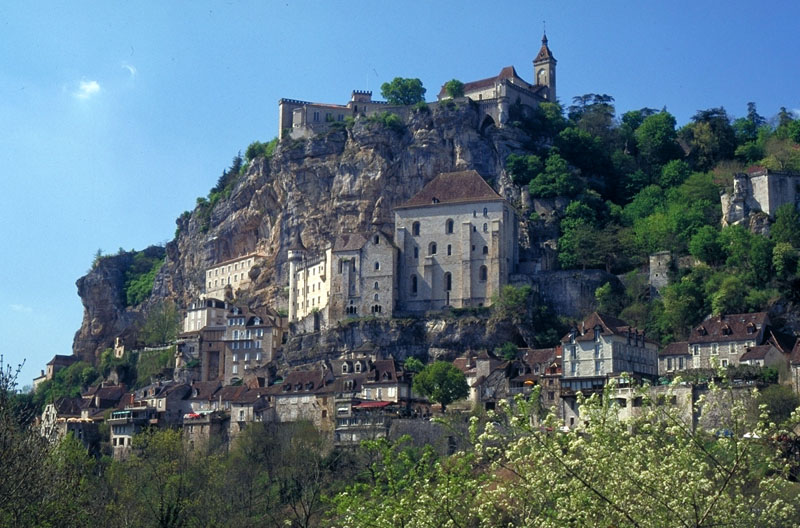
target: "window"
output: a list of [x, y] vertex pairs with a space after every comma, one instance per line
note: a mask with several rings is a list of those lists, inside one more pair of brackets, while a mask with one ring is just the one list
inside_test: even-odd
[[475, 209], [473, 212], [473, 217], [477, 217], [477, 212]]
[[683, 370], [684, 368], [684, 359], [683, 357], [679, 357], [678, 360], [678, 368], [679, 370]]
[[379, 301], [379, 294], [375, 293], [377, 294], [374, 294], [374, 301]]
[[712, 343], [711, 346], [711, 355], [714, 356], [718, 355], [718, 344], [716, 343]]
[[412, 225], [412, 236], [419, 236], [420, 232], [420, 223], [415, 221]]
[[435, 255], [437, 252], [437, 245], [435, 242], [431, 242], [429, 246], [429, 255]]
[[731, 342], [730, 344], [729, 342], [729, 354], [735, 354], [736, 352], [736, 350], [735, 343]]
[[411, 278], [411, 293], [412, 295], [416, 295], [418, 290], [417, 277], [416, 275], [412, 275]]
[[692, 348], [692, 353], [694, 356], [698, 356], [699, 354], [699, 345], [693, 345]]
[[445, 290], [449, 292], [450, 291], [452, 290], [452, 277], [451, 273], [448, 272], [444, 274], [444, 280]]
[[319, 112], [313, 112], [313, 121], [318, 122], [319, 120], [320, 115]]
[[379, 262], [375, 262], [374, 267], [375, 271], [380, 270], [380, 264]]
[[347, 363], [343, 363], [342, 366], [342, 373], [347, 373], [349, 369], [348, 370], [348, 365]]
[[379, 245], [380, 241], [380, 239], [379, 235], [375, 235], [374, 238], [374, 243], [375, 245]]
[[414, 247], [414, 249], [413, 254], [415, 259], [418, 259], [418, 247]]
[[232, 370], [232, 374], [238, 374], [238, 365], [233, 365]]
[[481, 266], [479, 270], [479, 280], [484, 281], [488, 280], [488, 270], [486, 266]]
[[488, 246], [483, 246], [483, 253], [484, 255], [488, 255]]
[[728, 359], [722, 359], [721, 362], [721, 366], [724, 367], [728, 367], [729, 362]]
[[488, 216], [488, 208], [483, 208], [483, 216], [486, 217]]
[[447, 254], [448, 256], [452, 255], [452, 245], [448, 244], [447, 247]]
[[667, 358], [667, 370], [669, 371], [673, 370], [673, 359], [671, 358]]
[[379, 289], [379, 282], [377, 281], [375, 281], [374, 285], [374, 289], [377, 290]]
[[446, 234], [452, 234], [454, 230], [454, 222], [451, 218], [446, 221], [446, 228], [445, 230]]
[[483, 225], [483, 232], [488, 232], [488, 225], [489, 224], [485, 223]]
[[[233, 362], [237, 362], [238, 360], [238, 354], [234, 353], [232, 356], [232, 360]], [[235, 342], [234, 345], [236, 344]]]

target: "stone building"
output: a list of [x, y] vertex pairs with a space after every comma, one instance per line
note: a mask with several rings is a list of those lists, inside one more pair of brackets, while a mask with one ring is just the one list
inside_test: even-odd
[[283, 334], [282, 318], [274, 311], [266, 307], [253, 310], [246, 310], [236, 306], [231, 306], [228, 310], [223, 341], [225, 349], [224, 382], [227, 385], [237, 380], [245, 380], [252, 377], [260, 378], [262, 387], [267, 381], [268, 376], [264, 367], [274, 359], [274, 355], [282, 340]]
[[231, 294], [237, 290], [250, 284], [251, 280], [249, 273], [254, 267], [256, 258], [264, 256], [258, 253], [252, 253], [219, 263], [211, 268], [207, 269], [205, 277], [205, 293], [206, 297], [221, 299], [225, 299], [228, 286]]
[[[769, 319], [766, 312], [746, 314], [734, 314], [710, 317], [691, 330], [689, 340], [671, 344], [659, 354], [659, 373], [664, 374], [685, 369], [712, 368], [714, 362], [721, 367], [735, 366], [739, 364], [742, 357], [749, 348], [764, 344], [771, 335], [768, 331]], [[776, 341], [778, 348], [783, 346]]]
[[289, 249], [289, 321], [294, 322], [317, 313], [323, 322], [336, 321], [349, 317], [362, 316], [391, 317], [394, 311], [396, 298], [397, 257], [398, 251], [390, 236], [378, 229], [367, 232], [339, 234], [331, 245], [325, 248], [323, 254], [309, 257], [298, 233]]
[[658, 375], [658, 351], [656, 343], [647, 339], [645, 333], [616, 318], [595, 312], [586, 318], [578, 327], [572, 328], [568, 334], [562, 338], [561, 414], [568, 426], [574, 425], [580, 420], [576, 392], [588, 393], [602, 389], [611, 378], [619, 378], [623, 373], [638, 380], [656, 380]]
[[287, 133], [293, 138], [307, 137], [326, 130], [334, 123], [342, 123], [346, 117], [354, 117], [360, 114], [366, 115], [387, 109], [387, 103], [383, 101], [372, 101], [372, 91], [353, 90], [350, 101], [344, 105], [336, 104], [319, 103], [283, 98], [279, 100], [279, 138], [283, 138]]
[[440, 174], [407, 202], [395, 209], [395, 242], [400, 252], [398, 295], [400, 309], [409, 312], [424, 312], [430, 310], [440, 310], [446, 306], [460, 307], [489, 305], [492, 297], [507, 283], [509, 274], [515, 272], [518, 264], [518, 223], [516, 210], [494, 191], [475, 170]]
[[723, 214], [722, 221], [723, 226], [737, 224], [748, 218], [752, 212], [762, 212], [774, 219], [775, 213], [779, 207], [787, 203], [797, 206], [800, 201], [800, 173], [774, 171], [760, 167], [753, 167], [749, 172], [736, 174], [734, 178], [732, 192], [725, 192], [720, 196]]

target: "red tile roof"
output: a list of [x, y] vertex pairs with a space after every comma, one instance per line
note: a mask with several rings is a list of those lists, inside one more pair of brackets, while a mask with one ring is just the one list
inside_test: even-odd
[[761, 360], [765, 359], [766, 355], [772, 347], [772, 345], [762, 345], [760, 346], [748, 347], [745, 353], [740, 357], [740, 361], [757, 360]]
[[453, 203], [463, 203], [497, 201], [503, 201], [502, 197], [498, 195], [486, 181], [475, 170], [468, 170], [457, 172], [441, 173], [404, 204], [396, 209], [446, 204]]

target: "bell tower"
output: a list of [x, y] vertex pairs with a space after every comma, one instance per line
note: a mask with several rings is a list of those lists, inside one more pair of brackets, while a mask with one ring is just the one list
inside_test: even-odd
[[556, 64], [557, 62], [548, 46], [548, 40], [545, 32], [542, 38], [542, 45], [536, 57], [533, 61], [534, 75], [534, 85], [548, 87], [544, 94], [546, 99], [551, 102], [556, 102]]

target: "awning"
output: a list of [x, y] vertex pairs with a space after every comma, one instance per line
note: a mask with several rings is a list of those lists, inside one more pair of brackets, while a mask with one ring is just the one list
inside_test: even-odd
[[367, 402], [363, 402], [359, 404], [351, 406], [354, 409], [380, 408], [383, 408], [390, 405], [395, 402], [385, 401], [371, 401]]

